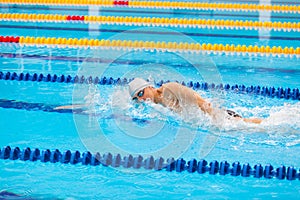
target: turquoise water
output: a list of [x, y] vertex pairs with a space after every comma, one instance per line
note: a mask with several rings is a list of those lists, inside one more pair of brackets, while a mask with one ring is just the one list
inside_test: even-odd
[[[21, 82], [0, 80], [1, 99], [7, 99], [46, 105], [64, 105], [88, 103], [89, 107], [84, 115], [66, 113], [44, 112], [38, 109], [30, 111], [22, 109], [0, 108], [1, 146], [9, 145], [13, 147], [30, 148], [89, 151], [102, 153], [106, 152], [147, 156], [149, 155], [190, 159], [192, 158], [233, 162], [250, 163], [251, 167], [258, 163], [263, 165], [270, 163], [275, 167], [282, 165], [300, 167], [298, 153], [300, 146], [299, 132], [300, 128], [300, 105], [298, 101], [219, 91], [196, 91], [209, 100], [217, 107], [224, 107], [234, 110], [245, 117], [259, 117], [267, 119], [262, 125], [254, 125], [226, 120], [221, 112], [217, 122], [194, 110], [190, 110], [189, 115], [179, 116], [158, 106], [150, 104], [136, 106], [130, 100], [126, 86], [96, 86], [38, 82]], [[109, 199], [113, 198], [124, 199], [170, 199], [194, 199], [205, 198], [212, 199], [245, 198], [250, 199], [283, 198], [298, 199], [300, 189], [299, 180], [293, 181], [270, 179], [262, 179], [203, 174], [185, 172], [181, 173], [161, 171], [129, 170], [99, 166], [70, 165], [22, 161], [0, 160], [0, 191], [9, 191], [27, 197], [42, 199]], [[0, 68], [2, 72], [57, 74], [93, 76], [122, 77], [130, 78], [141, 77], [156, 80], [201, 81], [210, 83], [237, 84], [296, 88], [300, 87], [299, 58], [234, 55], [216, 55], [138, 51], [119, 51], [108, 49], [64, 49], [40, 47], [22, 47], [14, 45], [0, 44]], [[70, 24], [8, 22], [0, 22], [1, 35], [93, 38], [158, 40], [165, 41], [188, 41], [256, 45], [277, 45], [299, 47], [298, 32], [280, 32], [260, 33], [271, 35], [273, 39], [259, 38], [259, 31], [227, 31], [207, 29], [171, 29], [119, 26], [101, 26], [92, 31], [73, 31], [77, 28], [87, 29], [89, 25], [77, 23]], [[196, 17], [215, 19], [228, 17], [229, 12], [151, 10], [149, 15], [142, 9], [107, 8], [96, 14], [117, 15], [181, 17]], [[88, 15], [87, 8], [56, 7], [40, 6], [31, 9], [27, 6], [17, 6], [9, 8], [2, 4], [2, 12], [67, 14], [78, 15]], [[299, 21], [299, 14], [271, 14], [271, 21]], [[240, 12], [238, 17], [229, 15], [229, 19], [239, 19], [258, 20], [258, 13], [251, 13], [251, 18], [246, 18], [247, 13]], [[152, 31], [151, 34], [124, 33], [120, 30]], [[219, 36], [188, 36], [183, 33], [219, 34]], [[228, 34], [233, 35], [254, 36], [257, 38], [233, 37], [226, 38]], [[163, 32], [180, 33], [180, 35], [168, 34], [160, 34]], [[291, 40], [275, 39], [277, 37], [285, 37]], [[98, 30], [119, 30], [118, 32]], [[44, 27], [55, 27], [50, 30]]]

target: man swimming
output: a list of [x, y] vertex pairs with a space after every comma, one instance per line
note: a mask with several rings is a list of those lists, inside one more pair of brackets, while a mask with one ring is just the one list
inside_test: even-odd
[[[129, 92], [133, 100], [140, 102], [144, 101], [149, 100], [155, 103], [155, 104], [159, 104], [170, 109], [175, 112], [181, 113], [186, 106], [195, 106], [202, 110], [203, 112], [208, 114], [214, 117], [214, 109], [211, 104], [211, 103], [202, 98], [199, 94], [190, 88], [187, 87], [175, 82], [172, 82], [164, 84], [159, 88], [155, 88], [148, 82], [140, 78], [136, 78], [129, 83]], [[226, 110], [227, 114], [235, 119], [242, 120], [246, 122], [258, 124], [262, 123], [262, 119], [254, 118], [242, 118], [241, 116], [230, 110]]]

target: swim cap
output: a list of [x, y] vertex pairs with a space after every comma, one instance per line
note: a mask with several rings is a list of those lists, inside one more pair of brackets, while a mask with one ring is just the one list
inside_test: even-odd
[[139, 78], [136, 78], [130, 82], [129, 85], [129, 92], [132, 98], [133, 97], [134, 97], [135, 94], [139, 91], [149, 86], [151, 86], [151, 84], [143, 79]]

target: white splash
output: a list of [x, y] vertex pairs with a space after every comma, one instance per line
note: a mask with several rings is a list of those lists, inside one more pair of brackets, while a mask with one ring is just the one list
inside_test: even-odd
[[[132, 101], [128, 91], [127, 87], [119, 87], [115, 87], [111, 95], [106, 100], [111, 107], [102, 105], [98, 107], [98, 112], [104, 109], [111, 109], [112, 112], [124, 115], [129, 117], [141, 119], [156, 120], [165, 121], [178, 124], [180, 126], [190, 127], [192, 129], [212, 130], [218, 133], [221, 131], [224, 132], [238, 131], [236, 132], [247, 133], [257, 132], [264, 133], [284, 133], [288, 132], [293, 133], [298, 133], [300, 128], [300, 103], [288, 104], [287, 103], [282, 106], [268, 106], [249, 108], [250, 107], [237, 106], [232, 109], [242, 116], [250, 116], [258, 118], [262, 118], [266, 116], [261, 124], [247, 123], [241, 120], [231, 117], [229, 117], [224, 108], [220, 108], [216, 102], [214, 106], [215, 107], [213, 117], [203, 112], [199, 109], [191, 106], [186, 107], [181, 114], [172, 112], [170, 109], [166, 108], [161, 105], [155, 104], [149, 101], [139, 104]], [[99, 103], [99, 95], [100, 91], [95, 88], [90, 88], [90, 92], [86, 97], [86, 103], [92, 106]]]
[[263, 124], [267, 126], [271, 126], [288, 125], [294, 127], [300, 127], [300, 103], [298, 102], [299, 103], [291, 104], [285, 103], [284, 106], [277, 107], [273, 107], [270, 111], [270, 117], [263, 121]]

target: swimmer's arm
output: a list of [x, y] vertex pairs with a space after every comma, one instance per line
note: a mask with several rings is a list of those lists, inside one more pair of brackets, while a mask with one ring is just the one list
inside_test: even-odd
[[[133, 118], [123, 115], [118, 114], [114, 114], [110, 117], [115, 119], [118, 118], [124, 121], [132, 121], [140, 125], [143, 125], [150, 124], [150, 121], [146, 119]], [[73, 109], [71, 110], [76, 109], [86, 108], [89, 106], [86, 104], [75, 104], [73, 105], [59, 106], [54, 108], [54, 110], [64, 110]]]
[[58, 110], [71, 109], [78, 109], [85, 108], [89, 105], [83, 104], [72, 104], [74, 105], [59, 106], [54, 108], [54, 110]]
[[202, 111], [211, 115], [213, 114], [213, 109], [210, 102], [208, 102], [199, 95], [200, 94], [194, 93], [196, 94], [197, 102], [198, 105]]
[[242, 118], [244, 122], [251, 123], [259, 124], [262, 123], [263, 119], [257, 118]]

